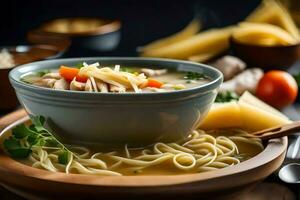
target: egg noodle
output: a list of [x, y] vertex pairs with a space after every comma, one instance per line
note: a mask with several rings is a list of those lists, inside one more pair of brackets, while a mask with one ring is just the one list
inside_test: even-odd
[[159, 167], [165, 163], [172, 167], [185, 173], [190, 172], [204, 172], [227, 167], [238, 164], [246, 158], [240, 153], [236, 142], [246, 143], [262, 150], [263, 146], [260, 139], [247, 137], [248, 133], [244, 131], [235, 129], [236, 130], [208, 131], [207, 132], [200, 130], [194, 131], [185, 139], [176, 143], [156, 143], [150, 147], [146, 148], [129, 148], [126, 144], [123, 150], [112, 151], [105, 153], [93, 153], [85, 147], [69, 146], [69, 149], [74, 153], [69, 158], [67, 165], [59, 164], [58, 158], [59, 150], [55, 148], [43, 147], [35, 147], [29, 158], [32, 167], [44, 169], [54, 172], [58, 172], [99, 175], [107, 175], [111, 176], [128, 175], [121, 172], [125, 168], [130, 171], [142, 173], [145, 169], [153, 167]]
[[111, 85], [118, 88], [123, 91], [126, 91], [126, 89], [132, 89], [137, 93], [141, 92], [140, 91], [139, 87], [144, 86], [147, 84], [147, 80], [146, 76], [142, 73], [138, 75], [133, 74], [128, 72], [124, 72], [120, 71], [120, 65], [116, 65], [114, 69], [107, 67], [98, 68], [99, 64], [99, 63], [90, 64], [90, 65], [83, 63], [84, 67], [81, 68], [79, 72], [80, 75], [88, 77], [92, 77], [103, 82]]

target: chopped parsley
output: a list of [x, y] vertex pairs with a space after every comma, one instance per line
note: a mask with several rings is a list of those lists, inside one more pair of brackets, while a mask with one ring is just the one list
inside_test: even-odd
[[49, 132], [44, 126], [45, 119], [41, 116], [37, 116], [31, 118], [33, 125], [27, 126], [24, 124], [19, 125], [12, 129], [12, 135], [8, 138], [4, 140], [3, 145], [6, 151], [14, 158], [20, 158], [18, 159], [26, 158], [30, 155], [34, 147], [57, 147], [60, 152], [58, 159], [60, 164], [68, 164], [69, 157], [72, 153]]
[[84, 65], [82, 61], [81, 63], [77, 63], [75, 66], [75, 68], [81, 69], [80, 68], [84, 67]]
[[216, 96], [215, 102], [220, 103], [228, 102], [238, 100], [239, 98], [239, 97], [235, 92], [229, 91], [224, 92], [218, 93], [217, 98]]
[[133, 73], [137, 71], [131, 68], [125, 67], [120, 67], [120, 71], [124, 72]]
[[40, 77], [44, 76], [45, 74], [50, 73], [50, 70], [44, 70], [36, 72], [36, 75]]
[[187, 72], [184, 77], [184, 79], [189, 80], [187, 81], [195, 80], [199, 80], [205, 78], [204, 74], [199, 73], [195, 72]]

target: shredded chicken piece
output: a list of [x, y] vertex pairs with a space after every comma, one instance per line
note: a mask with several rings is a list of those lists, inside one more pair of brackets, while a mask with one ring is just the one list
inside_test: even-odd
[[113, 92], [122, 93], [126, 92], [126, 89], [123, 87], [119, 87], [114, 85], [110, 85], [110, 92]]
[[147, 76], [150, 77], [162, 75], [167, 73], [167, 69], [160, 69], [156, 70], [147, 68], [142, 68], [141, 71], [142, 72]]
[[51, 72], [53, 73], [49, 73], [45, 74], [42, 78], [44, 78], [42, 79], [49, 78], [58, 80], [62, 78], [59, 73]]
[[246, 64], [241, 60], [239, 58], [227, 55], [219, 59], [212, 63], [210, 63], [210, 65], [218, 69], [223, 73], [224, 79], [226, 81], [232, 78], [236, 75], [241, 72], [246, 68]]
[[98, 88], [101, 93], [107, 93], [108, 91], [108, 85], [105, 83], [101, 81], [97, 80], [96, 83], [96, 84]]
[[84, 91], [85, 90], [86, 91], [93, 92], [92, 84], [90, 79], [88, 79], [86, 83]]
[[69, 88], [69, 84], [65, 79], [61, 78], [61, 79], [55, 81], [54, 86], [53, 84], [53, 89], [62, 90], [68, 90]]
[[240, 95], [241, 94], [246, 91], [248, 91], [254, 93], [256, 89], [257, 85], [259, 81], [262, 77], [264, 73], [260, 68], [251, 68], [253, 69], [248, 69], [239, 74], [232, 79], [223, 83], [220, 88], [220, 92], [231, 91], [233, 91]]
[[56, 79], [48, 78], [44, 78], [46, 79], [41, 79], [33, 83], [33, 85], [40, 86], [44, 87], [53, 88], [54, 84], [57, 80]]
[[79, 91], [84, 91], [85, 89], [86, 83], [84, 83], [76, 81], [76, 78], [75, 78], [71, 81], [70, 86], [70, 90]]
[[166, 89], [170, 89], [174, 88], [174, 84], [166, 83], [167, 84], [163, 84], [161, 87], [161, 88]]
[[151, 92], [163, 92], [167, 91], [164, 89], [152, 87], [148, 87], [144, 88], [144, 91]]

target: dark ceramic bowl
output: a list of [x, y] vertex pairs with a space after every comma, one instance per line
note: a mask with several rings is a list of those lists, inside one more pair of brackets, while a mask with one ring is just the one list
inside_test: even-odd
[[[41, 115], [46, 117], [47, 124], [51, 130], [63, 139], [77, 143], [91, 143], [122, 144], [126, 143], [142, 145], [160, 141], [170, 142], [178, 140], [190, 133], [190, 131], [197, 127], [200, 122], [206, 114], [213, 102], [217, 94], [217, 90], [222, 82], [222, 74], [217, 70], [206, 65], [176, 60], [143, 58], [137, 58], [98, 57], [94, 58], [82, 58], [60, 59], [48, 61], [44, 61], [26, 64], [12, 70], [10, 74], [10, 80], [21, 103], [30, 115]], [[84, 61], [88, 63], [100, 62], [102, 66], [105, 65], [120, 64], [122, 66], [131, 66], [158, 67], [182, 71], [189, 71], [202, 73], [212, 80], [208, 83], [194, 88], [171, 92], [149, 93], [92, 93], [73, 91], [62, 91], [34, 86], [20, 81], [20, 77], [25, 73], [35, 71], [47, 69], [57, 69], [61, 64], [71, 66]]]
[[[100, 52], [105, 52], [114, 50], [118, 45], [120, 41], [121, 35], [120, 31], [121, 27], [121, 22], [117, 20], [108, 20], [97, 18], [69, 18], [65, 19], [57, 19], [43, 24], [38, 28], [29, 32], [27, 38], [31, 43], [49, 43], [58, 46], [63, 49], [67, 49], [67, 55], [69, 56], [96, 55]], [[55, 23], [59, 22], [59, 20], [68, 20], [72, 21], [77, 20], [100, 20], [104, 23], [100, 25], [92, 30], [83, 31], [77, 32], [61, 32], [47, 29], [47, 26], [51, 26]]]
[[265, 70], [275, 69], [286, 70], [300, 58], [300, 44], [293, 45], [287, 46], [263, 46], [247, 44], [242, 43], [238, 41], [231, 37], [231, 46], [234, 53], [237, 56], [247, 63], [251, 67], [259, 67]]
[[[54, 46], [48, 45], [21, 45], [17, 46], [4, 46], [0, 47], [0, 50], [4, 48], [8, 50], [8, 52], [12, 54], [15, 64], [18, 65], [27, 63], [39, 60], [55, 58], [58, 58], [63, 52], [58, 49]], [[8, 111], [16, 108], [19, 104], [16, 96], [14, 91], [9, 82], [8, 78], [8, 74], [12, 68], [5, 68], [0, 70], [0, 103], [0, 110]]]

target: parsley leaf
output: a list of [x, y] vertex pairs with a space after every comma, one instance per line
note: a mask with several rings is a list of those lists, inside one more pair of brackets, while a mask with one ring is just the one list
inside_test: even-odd
[[31, 152], [31, 149], [27, 147], [23, 147], [18, 139], [14, 138], [15, 137], [11, 137], [7, 139], [6, 139], [3, 144], [5, 149], [6, 149], [11, 156], [15, 158], [24, 158], [28, 157]]
[[69, 159], [69, 152], [64, 150], [64, 151], [61, 152], [58, 156], [58, 160], [60, 164], [62, 164], [66, 165], [68, 163]]
[[34, 134], [34, 132], [29, 129], [23, 124], [19, 125], [12, 129], [12, 135], [16, 137], [14, 138], [21, 139]]
[[127, 67], [120, 67], [120, 71], [124, 72], [133, 73], [135, 72], [135, 70]]
[[205, 78], [204, 74], [199, 73], [195, 72], [187, 72], [185, 76], [184, 75], [184, 79], [189, 80], [199, 80]]
[[236, 100], [240, 99], [239, 98], [239, 97], [235, 92], [229, 91], [224, 92], [218, 93], [217, 98], [216, 96], [215, 102], [219, 103], [228, 102]]
[[79, 63], [78, 62], [75, 66], [75, 68], [81, 69], [80, 68], [84, 67], [83, 62]]
[[50, 73], [50, 70], [44, 70], [36, 72], [36, 75], [40, 77], [44, 76], [45, 74]]
[[35, 130], [38, 132], [46, 131], [47, 133], [47, 130], [43, 127], [44, 121], [45, 123], [45, 118], [41, 116], [32, 116], [31, 118], [32, 122], [34, 125]]

